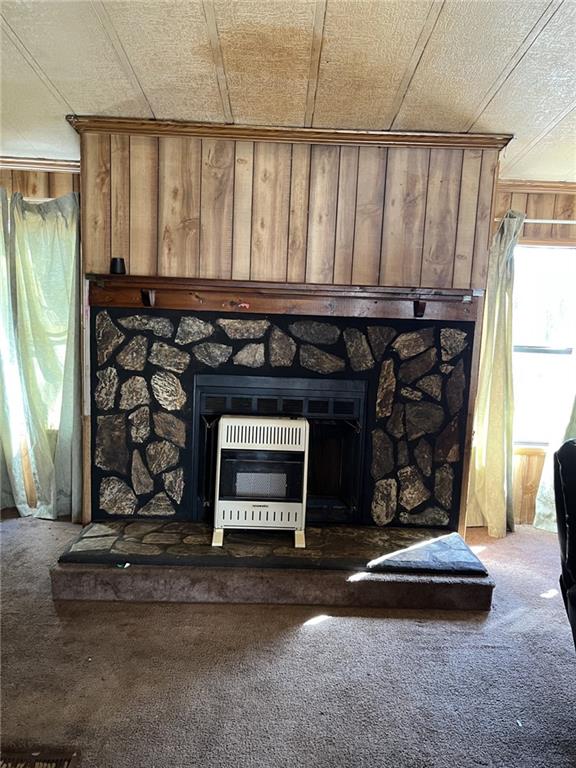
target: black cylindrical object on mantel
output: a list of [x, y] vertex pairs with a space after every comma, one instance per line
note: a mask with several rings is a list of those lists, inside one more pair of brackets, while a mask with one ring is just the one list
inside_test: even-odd
[[115, 257], [111, 259], [110, 266], [110, 274], [122, 275], [126, 274], [126, 269], [125, 262], [124, 258], [120, 257]]

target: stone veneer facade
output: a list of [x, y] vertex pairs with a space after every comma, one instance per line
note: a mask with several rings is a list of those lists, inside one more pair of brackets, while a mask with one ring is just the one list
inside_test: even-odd
[[361, 379], [367, 380], [366, 458], [364, 476], [364, 522], [379, 525], [415, 525], [456, 529], [460, 496], [473, 326], [467, 323], [274, 316], [242, 316], [160, 310], [92, 309], [92, 382], [93, 520], [135, 517], [189, 519], [192, 468], [191, 435], [193, 376], [200, 372], [306, 378]]

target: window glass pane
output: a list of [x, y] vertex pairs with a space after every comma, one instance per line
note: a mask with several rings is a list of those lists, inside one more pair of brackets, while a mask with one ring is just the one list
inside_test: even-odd
[[576, 346], [576, 302], [574, 298], [574, 290], [576, 286], [576, 248], [518, 246], [515, 250], [514, 302], [513, 339], [515, 345], [546, 346], [561, 348]]

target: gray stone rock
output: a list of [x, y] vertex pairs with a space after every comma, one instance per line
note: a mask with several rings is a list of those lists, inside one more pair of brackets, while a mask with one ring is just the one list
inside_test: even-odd
[[101, 551], [108, 551], [117, 539], [119, 537], [116, 535], [93, 537], [84, 537], [70, 547], [70, 552]]
[[371, 473], [374, 480], [379, 480], [388, 474], [391, 473], [394, 467], [394, 457], [393, 444], [390, 438], [381, 429], [377, 429], [372, 432], [372, 456]]
[[380, 372], [376, 401], [376, 414], [379, 419], [391, 415], [393, 404], [396, 385], [396, 379], [394, 371], [394, 362], [390, 359], [383, 361]]
[[149, 361], [155, 365], [177, 373], [181, 373], [189, 366], [191, 358], [189, 354], [183, 350], [179, 350], [174, 347], [163, 342], [155, 342], [148, 357]]
[[178, 410], [182, 409], [186, 402], [187, 398], [178, 378], [173, 373], [161, 371], [152, 375], [151, 381], [152, 391], [156, 400], [167, 410]]
[[442, 364], [441, 366], [440, 364], [440, 370], [443, 374], [447, 375], [453, 371], [454, 366], [446, 364]]
[[408, 445], [407, 440], [403, 439], [398, 442], [397, 449], [397, 463], [398, 467], [403, 467], [410, 463]]
[[407, 512], [401, 511], [399, 517], [400, 522], [404, 524], [409, 524], [421, 526], [444, 526], [449, 524], [449, 516], [447, 512], [436, 507], [431, 507], [420, 512], [413, 514]]
[[134, 537], [140, 537], [162, 528], [163, 524], [162, 522], [143, 522], [139, 521], [127, 524], [124, 533], [125, 536]]
[[253, 368], [263, 367], [265, 361], [264, 350], [264, 343], [251, 343], [246, 345], [234, 356], [233, 361], [234, 365], [238, 365]]
[[393, 343], [392, 347], [398, 354], [402, 360], [414, 357], [430, 347], [434, 345], [434, 332], [432, 328], [426, 328], [419, 330], [400, 334]]
[[374, 365], [374, 360], [365, 335], [357, 329], [351, 328], [346, 328], [343, 334], [346, 348], [352, 369], [357, 372], [371, 369]]
[[179, 468], [163, 474], [164, 487], [168, 495], [178, 504], [181, 502], [183, 494], [184, 487], [183, 468], [179, 467]]
[[116, 393], [118, 386], [118, 375], [116, 369], [112, 367], [108, 367], [95, 373], [99, 383], [96, 386], [94, 395], [96, 404], [100, 410], [111, 410], [114, 406]]
[[454, 417], [448, 424], [436, 440], [434, 457], [436, 462], [446, 462], [453, 463], [459, 461], [460, 457], [460, 448], [459, 433], [458, 418]]
[[97, 417], [97, 426], [94, 462], [100, 469], [126, 474], [129, 457], [126, 440], [126, 423], [124, 415], [108, 415]]
[[122, 531], [123, 523], [121, 523], [119, 527], [117, 522], [107, 524], [99, 523], [91, 523], [89, 527], [83, 529], [82, 534], [83, 538], [91, 537], [110, 536], [117, 536]]
[[389, 434], [390, 434], [397, 438], [401, 438], [405, 434], [404, 413], [404, 405], [396, 403], [392, 409], [392, 414], [386, 424], [386, 428]]
[[338, 327], [328, 323], [316, 321], [297, 321], [290, 325], [289, 329], [292, 334], [301, 340], [313, 344], [334, 344], [340, 338], [340, 331]]
[[430, 498], [430, 492], [426, 487], [417, 468], [411, 465], [403, 468], [398, 471], [398, 475], [400, 483], [400, 493], [399, 497], [400, 503], [406, 510], [412, 510]]
[[107, 312], [103, 311], [97, 314], [95, 324], [95, 336], [98, 364], [101, 365], [107, 361], [115, 349], [121, 344], [125, 337], [123, 333], [115, 326]]
[[146, 448], [146, 456], [148, 467], [153, 474], [158, 474], [163, 471], [178, 463], [179, 457], [179, 449], [171, 443], [165, 440], [151, 442]]
[[175, 545], [181, 543], [182, 537], [180, 534], [176, 533], [154, 532], [143, 536], [143, 544], [166, 545]]
[[448, 463], [437, 468], [435, 473], [434, 494], [437, 501], [445, 508], [450, 509], [452, 504], [453, 492], [454, 470]]
[[418, 466], [421, 472], [427, 477], [431, 476], [432, 466], [432, 449], [429, 443], [425, 439], [421, 439], [414, 450], [414, 455]]
[[367, 329], [368, 337], [375, 360], [380, 361], [383, 357], [386, 350], [391, 341], [395, 338], [397, 332], [392, 328], [384, 326], [369, 326]]
[[184, 449], [186, 442], [186, 425], [182, 420], [170, 414], [162, 412], [153, 413], [154, 429], [157, 435], [168, 440], [178, 446]]
[[130, 423], [130, 432], [133, 442], [137, 443], [141, 443], [147, 440], [150, 433], [150, 411], [148, 406], [142, 406], [134, 411], [128, 416], [128, 420]]
[[410, 440], [420, 437], [426, 434], [431, 434], [437, 432], [443, 424], [444, 418], [444, 411], [441, 406], [433, 403], [425, 402], [419, 403], [408, 403], [406, 406], [406, 429], [407, 435]]
[[120, 325], [127, 329], [140, 331], [145, 330], [150, 331], [157, 336], [164, 338], [169, 338], [172, 336], [174, 329], [171, 321], [167, 318], [144, 315], [133, 315], [119, 320]]
[[400, 394], [407, 399], [414, 401], [418, 401], [422, 399], [423, 396], [421, 392], [408, 387], [401, 387]]
[[274, 325], [269, 338], [269, 352], [270, 362], [273, 367], [289, 367], [292, 365], [297, 348], [297, 346], [293, 339]]
[[330, 374], [345, 369], [345, 362], [339, 357], [310, 345], [306, 344], [301, 346], [300, 351], [300, 362], [301, 366], [318, 373], [325, 374]]
[[269, 321], [264, 319], [260, 320], [236, 319], [220, 318], [216, 322], [224, 331], [229, 338], [234, 339], [259, 339], [263, 337], [270, 325]]
[[114, 477], [106, 477], [101, 480], [99, 492], [99, 507], [109, 514], [122, 515], [132, 515], [136, 507], [137, 499], [131, 488], [124, 481]]
[[446, 386], [446, 398], [450, 415], [452, 416], [459, 412], [463, 405], [466, 385], [466, 378], [464, 372], [464, 367], [463, 360], [459, 360], [448, 379]]
[[138, 512], [139, 515], [148, 516], [170, 516], [175, 514], [175, 510], [166, 494], [162, 492], [157, 494], [142, 508]]
[[116, 358], [118, 363], [125, 369], [130, 370], [142, 371], [145, 367], [148, 345], [148, 340], [145, 336], [139, 335], [130, 340], [126, 346], [118, 353]]
[[119, 554], [128, 555], [144, 555], [152, 556], [162, 554], [163, 550], [160, 546], [141, 543], [143, 542], [121, 539], [114, 546], [112, 551]]
[[450, 328], [442, 328], [440, 334], [442, 352], [442, 360], [446, 361], [450, 360], [464, 350], [468, 344], [466, 332], [458, 329]]
[[375, 485], [373, 498], [371, 508], [371, 514], [372, 518], [377, 525], [382, 526], [389, 524], [394, 518], [397, 508], [397, 481], [391, 478], [379, 480]]
[[437, 354], [436, 349], [432, 347], [425, 352], [401, 364], [399, 370], [399, 377], [402, 382], [406, 384], [410, 384], [428, 372], [435, 365], [437, 358]]
[[214, 368], [226, 363], [232, 353], [232, 347], [218, 343], [206, 342], [193, 347], [192, 352], [198, 361]]
[[214, 332], [214, 326], [210, 323], [194, 317], [183, 317], [180, 321], [176, 335], [175, 342], [180, 345], [198, 341], [210, 337]]
[[148, 471], [145, 466], [140, 454], [139, 450], [134, 450], [132, 456], [132, 463], [131, 478], [133, 489], [137, 495], [147, 494], [153, 492], [154, 483]]
[[150, 396], [146, 380], [140, 376], [132, 376], [122, 384], [121, 389], [120, 408], [123, 410], [130, 410], [138, 406], [145, 405], [150, 402]]
[[442, 391], [442, 377], [437, 374], [433, 374], [424, 377], [417, 382], [416, 386], [421, 390], [438, 401], [441, 399]]

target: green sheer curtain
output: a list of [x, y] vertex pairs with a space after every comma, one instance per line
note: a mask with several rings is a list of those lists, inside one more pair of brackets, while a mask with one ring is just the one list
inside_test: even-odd
[[18, 193], [11, 200], [9, 220], [9, 248], [3, 248], [0, 267], [2, 271], [2, 344], [0, 363], [0, 436], [11, 493], [20, 514], [54, 519], [63, 515], [79, 520], [81, 507], [81, 436], [79, 370], [79, 207], [76, 194], [44, 202], [28, 202]]
[[478, 385], [475, 409], [467, 505], [467, 516], [483, 520], [491, 537], [504, 537], [507, 529], [514, 530], [512, 495], [513, 426], [512, 333], [512, 297], [514, 278], [514, 250], [525, 218], [524, 214], [509, 211], [503, 218], [492, 242], [485, 299]]

